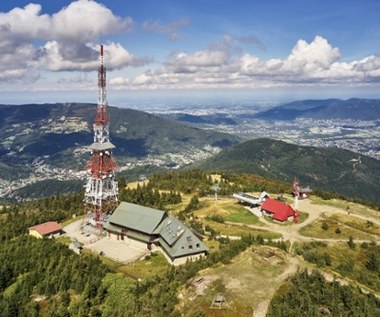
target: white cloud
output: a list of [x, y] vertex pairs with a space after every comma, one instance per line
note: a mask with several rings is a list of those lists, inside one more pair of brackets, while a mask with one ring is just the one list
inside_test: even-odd
[[311, 84], [315, 85], [358, 84], [366, 84], [380, 81], [380, 56], [370, 56], [358, 61], [344, 62], [340, 60], [341, 56], [338, 48], [334, 47], [323, 37], [317, 36], [309, 43], [303, 40], [299, 40], [286, 58], [282, 59], [273, 59], [263, 60], [251, 54], [239, 54], [233, 44], [235, 40], [232, 36], [226, 36], [222, 41], [214, 44], [208, 49], [190, 53], [181, 52], [169, 58], [162, 67], [155, 70], [150, 70], [134, 79], [130, 83], [131, 89], [135, 86], [147, 88], [173, 88], [173, 84], [177, 88], [209, 88], [218, 87], [239, 88], [307, 85]]
[[133, 20], [129, 17], [123, 19], [114, 15], [108, 8], [94, 1], [86, 0], [77, 0], [70, 4], [51, 16], [46, 14], [40, 15], [42, 7], [38, 4], [29, 4], [22, 8], [15, 8], [6, 13], [0, 13], [0, 30], [3, 29], [2, 35], [7, 35], [19, 39], [35, 39], [78, 42], [85, 42], [93, 40], [101, 35], [129, 30], [133, 27]]
[[[115, 15], [107, 7], [94, 1], [86, 0], [78, 0], [71, 3], [53, 15], [41, 14], [42, 5], [30, 3], [23, 8], [15, 8], [8, 12], [0, 12], [0, 48], [2, 52], [0, 59], [1, 81], [24, 80], [27, 74], [30, 78], [38, 78], [38, 76], [30, 76], [31, 73], [36, 73], [40, 70], [59, 71], [63, 70], [70, 71], [96, 70], [99, 50], [92, 43], [99, 41], [99, 37], [114, 33], [130, 31], [133, 27], [133, 21], [130, 17], [122, 18]], [[126, 66], [140, 66], [147, 61], [134, 56], [118, 43], [111, 43], [106, 46], [106, 54], [111, 57], [107, 66], [111, 69], [119, 69]], [[35, 43], [44, 43], [38, 48]]]
[[[77, 70], [86, 71], [96, 70], [99, 64], [98, 58], [99, 54], [99, 47], [92, 45], [94, 44], [61, 45], [56, 41], [49, 41], [44, 46], [39, 53], [40, 54], [39, 61], [45, 68], [51, 71], [75, 71]], [[131, 54], [123, 47], [117, 43], [111, 43], [104, 46], [104, 54], [107, 62], [106, 66], [108, 70], [119, 69], [126, 66], [140, 66], [147, 62], [145, 59], [138, 58]]]

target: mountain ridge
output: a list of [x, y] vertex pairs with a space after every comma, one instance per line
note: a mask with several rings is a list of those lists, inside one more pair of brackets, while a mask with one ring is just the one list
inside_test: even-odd
[[[0, 163], [4, 168], [1, 178], [14, 180], [32, 173], [39, 165], [38, 161], [45, 161], [53, 168], [64, 168], [82, 171], [90, 155], [87, 147], [93, 142], [92, 125], [95, 119], [96, 109], [96, 104], [70, 103], [50, 104], [0, 105], [0, 131], [3, 137], [0, 143]], [[196, 155], [203, 156], [209, 155], [238, 142], [238, 138], [224, 133], [203, 130], [160, 118], [148, 113], [136, 110], [112, 107], [108, 107], [111, 119], [110, 130], [110, 140], [116, 146], [114, 154], [120, 164], [147, 158], [163, 158], [158, 164], [180, 164], [182, 160], [187, 160], [197, 159]]]
[[379, 201], [380, 184], [377, 182], [380, 177], [380, 161], [346, 150], [335, 148], [320, 148], [308, 146], [300, 146], [266, 138], [248, 141], [235, 145], [196, 165], [196, 166], [207, 170], [243, 172], [278, 180], [288, 182], [290, 187], [294, 177], [298, 177], [303, 186], [309, 185], [315, 188], [338, 193], [348, 197], [356, 197], [372, 201]]
[[301, 117], [305, 118], [322, 119], [352, 119], [369, 120], [380, 119], [380, 99], [368, 99], [352, 98], [347, 100], [336, 99], [314, 100], [305, 100], [295, 101], [278, 106], [262, 112], [257, 113], [253, 117], [257, 119], [274, 120], [293, 120]]

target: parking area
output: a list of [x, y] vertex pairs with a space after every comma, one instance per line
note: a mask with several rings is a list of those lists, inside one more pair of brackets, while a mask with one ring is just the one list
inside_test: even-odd
[[83, 244], [83, 247], [91, 250], [94, 252], [108, 257], [119, 262], [125, 263], [129, 263], [139, 259], [149, 253], [145, 244], [125, 237], [123, 241], [108, 237], [103, 237], [99, 236], [98, 231], [94, 228], [87, 226], [83, 228], [81, 219], [63, 228], [66, 236], [70, 237], [72, 241], [77, 241]]

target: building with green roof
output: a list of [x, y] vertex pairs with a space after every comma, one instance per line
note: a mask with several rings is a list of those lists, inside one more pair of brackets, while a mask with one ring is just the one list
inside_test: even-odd
[[184, 263], [189, 259], [195, 259], [208, 254], [208, 248], [192, 231], [189, 227], [171, 215], [163, 211], [134, 204], [125, 202], [121, 202], [104, 226], [108, 232], [109, 236], [113, 236], [117, 239], [123, 240], [126, 238], [134, 239], [146, 243], [148, 249], [152, 249], [152, 245], [159, 247], [163, 252], [169, 262], [175, 265]]

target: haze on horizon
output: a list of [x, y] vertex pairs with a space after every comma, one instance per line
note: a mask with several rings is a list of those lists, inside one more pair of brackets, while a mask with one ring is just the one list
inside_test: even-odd
[[147, 0], [126, 2], [121, 0], [108, 1], [66, 0], [55, 1], [39, 0], [34, 2], [19, 0], [0, 4], [0, 81], [1, 103], [12, 104], [54, 102], [96, 102], [98, 54], [100, 42], [105, 45], [105, 63], [108, 69], [108, 81], [109, 103], [118, 105], [151, 100], [157, 104], [166, 99], [170, 102], [209, 102], [249, 100], [279, 102], [300, 99], [353, 98], [380, 98], [380, 21], [378, 17], [380, 2], [373, 0], [308, 1], [308, 6], [303, 0], [274, 1], [243, 0], [235, 3], [226, 0], [162, 1]]

